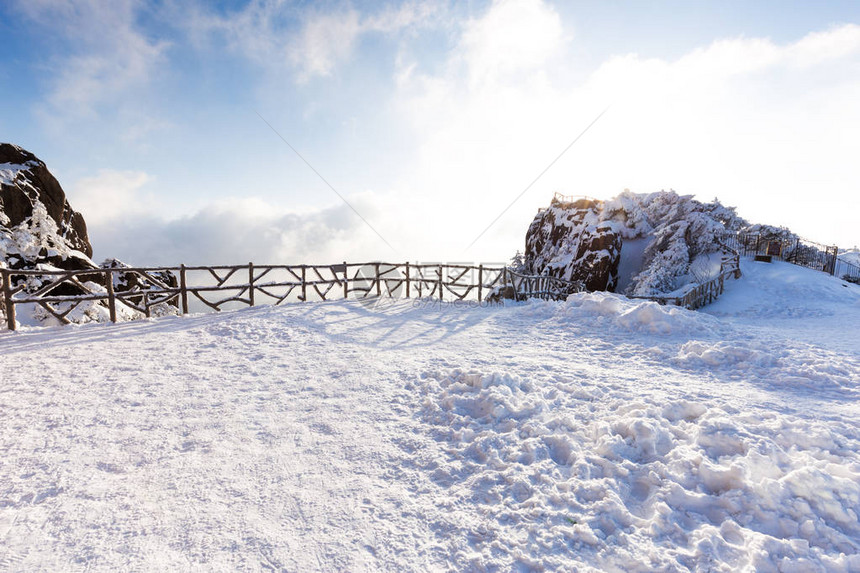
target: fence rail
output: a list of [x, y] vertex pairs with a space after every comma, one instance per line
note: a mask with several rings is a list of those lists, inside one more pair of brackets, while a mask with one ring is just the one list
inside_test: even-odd
[[569, 281], [551, 276], [542, 276], [524, 275], [507, 268], [505, 280], [505, 285], [509, 285], [511, 298], [518, 300], [523, 300], [527, 298], [538, 298], [546, 300], [563, 300], [571, 294], [585, 290], [583, 282], [577, 281]]
[[33, 304], [63, 324], [70, 323], [69, 315], [83, 302], [94, 301], [107, 307], [110, 321], [115, 322], [128, 315], [151, 316], [172, 307], [174, 312], [187, 314], [193, 305], [218, 311], [227, 308], [265, 304], [278, 305], [286, 301], [305, 301], [388, 296], [397, 298], [428, 297], [443, 300], [486, 300], [492, 294], [497, 299], [506, 297], [521, 300], [533, 297], [558, 300], [582, 288], [580, 284], [549, 277], [535, 277], [519, 274], [502, 265], [399, 263], [347, 263], [328, 265], [265, 265], [149, 267], [123, 267], [86, 270], [18, 270], [2, 268], [2, 304], [8, 329], [16, 330], [16, 307]]
[[580, 200], [596, 201], [600, 201], [600, 200], [590, 196], [582, 195], [565, 195], [559, 192], [555, 192], [552, 201], [562, 203], [573, 203]]
[[740, 254], [727, 245], [721, 245], [727, 251], [721, 262], [720, 271], [716, 277], [703, 283], [697, 284], [689, 290], [680, 295], [662, 295], [632, 296], [632, 298], [652, 300], [661, 304], [669, 304], [695, 310], [713, 302], [724, 292], [725, 280], [729, 278], [740, 278], [741, 274], [740, 267]]
[[743, 256], [761, 256], [779, 259], [787, 262], [825, 272], [832, 275], [837, 274], [838, 250], [837, 246], [827, 246], [800, 238], [784, 238], [763, 236], [756, 233], [726, 237], [726, 242]]
[[[584, 290], [582, 283], [567, 281], [553, 277], [524, 275], [503, 265], [415, 263], [347, 263], [324, 265], [264, 265], [148, 267], [123, 267], [80, 270], [20, 270], [0, 268], [0, 314], [5, 314], [7, 328], [15, 331], [17, 306], [30, 305], [66, 324], [71, 322], [69, 316], [82, 303], [91, 301], [106, 307], [112, 323], [129, 316], [152, 316], [166, 311], [188, 313], [192, 306], [216, 310], [269, 303], [278, 305], [284, 302], [389, 296], [397, 298], [428, 297], [443, 300], [488, 300], [536, 298], [562, 300], [570, 294]], [[849, 280], [860, 280], [860, 267], [838, 259], [836, 250], [800, 240], [788, 241], [767, 241], [753, 234], [728, 237], [723, 247], [729, 254], [724, 259], [718, 276], [679, 295], [659, 295], [638, 297], [695, 309], [710, 303], [723, 292], [725, 279], [740, 274], [739, 257], [767, 253], [787, 261], [838, 275]]]
[[834, 275], [838, 277], [851, 282], [860, 284], [860, 266], [837, 257], [834, 267]]

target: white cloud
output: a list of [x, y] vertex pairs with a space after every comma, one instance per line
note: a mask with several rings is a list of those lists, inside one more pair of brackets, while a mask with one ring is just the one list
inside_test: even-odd
[[590, 88], [599, 93], [629, 92], [614, 114], [615, 150], [626, 162], [618, 166], [647, 184], [672, 186], [710, 198], [715, 195], [734, 205], [750, 218], [789, 226], [820, 241], [845, 241], [855, 226], [832, 207], [858, 201], [848, 189], [860, 187], [860, 177], [849, 150], [860, 144], [860, 110], [850, 102], [860, 98], [860, 78], [845, 71], [860, 66], [860, 26], [849, 25], [807, 35], [794, 43], [780, 45], [764, 39], [722, 40], [673, 62], [644, 61], [634, 57], [609, 61], [593, 77]]
[[354, 45], [361, 30], [359, 15], [355, 10], [350, 9], [337, 13], [316, 13], [306, 18], [299, 38], [288, 47], [290, 60], [298, 69], [302, 80], [313, 76], [326, 76], [331, 74], [333, 68], [339, 63], [346, 60], [352, 53]]
[[291, 3], [280, 0], [269, 1], [255, 0], [241, 9], [224, 15], [216, 14], [203, 8], [184, 9], [179, 12], [192, 36], [201, 46], [211, 42], [213, 34], [223, 36], [232, 48], [264, 68], [279, 72], [286, 68], [293, 70], [299, 82], [304, 82], [314, 77], [329, 76], [353, 56], [362, 37], [368, 34], [393, 34], [433, 25], [444, 11], [444, 4], [436, 2], [409, 2], [399, 5], [390, 5], [376, 12], [361, 13], [345, 3], [333, 9], [329, 5], [325, 11], [312, 7], [299, 10]]
[[154, 208], [154, 203], [142, 188], [152, 179], [146, 173], [134, 171], [121, 171], [102, 169], [94, 176], [83, 178], [73, 184], [68, 194], [69, 200], [74, 209], [82, 213], [90, 228], [113, 221], [122, 220], [129, 220], [146, 215]]
[[[136, 172], [104, 172], [74, 187], [70, 197], [90, 223], [98, 256], [117, 255], [136, 263], [287, 261], [399, 258], [493, 260], [507, 257], [520, 247], [535, 208], [546, 204], [554, 191], [607, 197], [628, 187], [639, 193], [669, 188], [738, 206], [742, 215], [762, 222], [787, 225], [814, 240], [855, 244], [860, 179], [855, 157], [860, 129], [860, 70], [860, 26], [844, 25], [808, 34], [794, 42], [779, 43], [763, 38], [721, 39], [672, 61], [627, 53], [608, 59], [577, 85], [570, 82], [581, 74], [576, 42], [559, 14], [548, 4], [535, 0], [497, 1], [478, 17], [454, 23], [439, 5], [406, 4], [367, 14], [345, 6], [326, 14], [274, 0], [253, 2], [229, 16], [183, 11], [201, 43], [226, 39], [234, 49], [263, 65], [287, 69], [299, 79], [331, 74], [350, 62], [367, 34], [401, 34], [404, 42], [425, 25], [439, 25], [459, 34], [444, 62], [431, 70], [399, 49], [395, 94], [379, 103], [380, 137], [393, 130], [404, 151], [390, 166], [379, 158], [379, 169], [399, 172], [396, 181], [381, 176], [373, 188], [387, 191], [359, 197], [357, 208], [402, 254], [393, 253], [344, 206], [301, 214], [278, 209], [271, 195], [266, 203], [236, 199], [206, 206], [176, 219], [147, 209], [148, 178]], [[167, 48], [140, 36], [141, 62], [112, 88], [108, 63], [87, 62], [89, 43], [68, 61], [80, 56], [86, 80], [68, 94], [67, 103], [98, 101], [98, 84], [115, 94], [126, 93], [163, 58], [146, 50]], [[467, 253], [464, 249], [607, 104], [615, 102], [609, 112]], [[89, 25], [95, 34], [116, 17], [115, 27], [135, 35], [133, 1]], [[83, 14], [59, 11], [73, 22]]]
[[[301, 213], [290, 211], [256, 198], [231, 198], [209, 203], [192, 214], [169, 218], [169, 209], [151, 204], [145, 209], [146, 197], [133, 198], [139, 191], [140, 175], [109, 173], [99, 177], [99, 185], [113, 189], [107, 194], [94, 184], [88, 187], [93, 196], [111, 196], [111, 202], [106, 204], [90, 201], [84, 192], [70, 198], [74, 207], [82, 213], [87, 223], [96, 258], [116, 258], [137, 265], [214, 264], [242, 264], [250, 261], [265, 264], [308, 263], [335, 263], [345, 260], [373, 259], [396, 257], [345, 204]], [[378, 216], [377, 200], [370, 193], [351, 197], [351, 201], [365, 217]], [[126, 183], [110, 187], [113, 179]]]
[[132, 33], [126, 33], [116, 39], [117, 44], [123, 46], [122, 50], [105, 49], [95, 53], [71, 56], [58, 65], [58, 74], [48, 100], [54, 114], [80, 116], [86, 118], [98, 115], [96, 108], [101, 104], [108, 103], [112, 104], [131, 90], [147, 84], [154, 66], [162, 55], [164, 45], [154, 45]]
[[[607, 197], [628, 187], [641, 193], [671, 188], [738, 206], [741, 214], [757, 221], [787, 225], [814, 240], [854, 244], [860, 177], [852, 151], [860, 147], [860, 107], [860, 75], [845, 72], [860, 68], [860, 26], [846, 25], [812, 33], [794, 42], [782, 44], [763, 38], [722, 39], [673, 61], [628, 54], [609, 59], [579, 85], [569, 85], [576, 63], [576, 42], [568, 43], [560, 17], [542, 2], [524, 1], [495, 2], [483, 17], [469, 22], [442, 72], [429, 74], [414, 62], [403, 61], [394, 106], [421, 146], [408, 179], [398, 184], [418, 197], [433, 196], [422, 206], [451, 220], [444, 234], [457, 234], [465, 247], [607, 104], [611, 109], [476, 246], [475, 257], [519, 249], [535, 208], [547, 203], [553, 191]], [[423, 227], [430, 238], [432, 226]]]
[[856, 55], [860, 49], [860, 26], [853, 24], [847, 24], [824, 31], [811, 33], [785, 50], [788, 58], [798, 65], [805, 66], [815, 65], [824, 62]]
[[471, 20], [466, 24], [457, 53], [466, 64], [472, 88], [487, 83], [496, 83], [516, 74], [525, 73], [526, 77], [518, 80], [527, 79], [529, 75], [541, 70], [548, 60], [559, 51], [563, 43], [562, 23], [557, 13], [546, 4], [532, 0], [495, 1], [486, 14], [480, 18]]
[[124, 121], [114, 129], [127, 129], [126, 137], [135, 137], [140, 131], [139, 123], [153, 125], [153, 117], [147, 117], [139, 110], [132, 96], [149, 85], [157, 69], [166, 62], [167, 43], [149, 38], [141, 32], [136, 23], [137, 16], [143, 5], [135, 0], [118, 0], [107, 3], [96, 0], [23, 0], [17, 3], [17, 8], [47, 33], [63, 39], [65, 51], [49, 63], [52, 73], [48, 82], [49, 90], [41, 112], [48, 124], [92, 120], [119, 111]]

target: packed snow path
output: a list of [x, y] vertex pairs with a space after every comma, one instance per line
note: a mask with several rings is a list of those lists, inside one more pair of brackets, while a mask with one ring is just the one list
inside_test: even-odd
[[725, 296], [704, 313], [668, 308], [607, 294], [574, 294], [566, 303], [538, 302], [483, 308], [426, 301], [382, 301], [375, 307], [353, 301], [299, 305], [122, 324], [25, 330], [0, 336], [0, 570], [279, 570], [292, 571], [559, 570], [860, 571], [860, 287], [787, 264], [746, 263], [744, 280], [729, 282]]

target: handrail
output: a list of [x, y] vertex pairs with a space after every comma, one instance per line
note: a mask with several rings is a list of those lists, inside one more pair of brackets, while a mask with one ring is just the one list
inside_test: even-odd
[[[757, 233], [740, 233], [726, 238], [737, 247], [737, 251], [744, 256], [763, 255], [780, 259], [793, 264], [825, 272], [832, 275], [837, 275], [837, 267], [843, 267], [846, 263], [838, 258], [839, 249], [836, 245], [828, 246], [795, 236], [790, 238], [782, 237], [770, 237]], [[847, 274], [860, 276], [860, 268], [855, 271], [849, 268]]]
[[562, 203], [572, 203], [578, 200], [584, 199], [592, 201], [599, 201], [601, 200], [590, 196], [582, 195], [565, 195], [559, 192], [555, 192], [552, 200]]
[[232, 303], [254, 306], [265, 300], [276, 305], [288, 300], [328, 300], [335, 296], [342, 298], [365, 298], [377, 296], [430, 297], [440, 299], [484, 301], [501, 286], [513, 286], [516, 300], [533, 297], [559, 299], [580, 288], [580, 284], [552, 277], [536, 277], [518, 273], [502, 265], [380, 262], [354, 263], [343, 262], [338, 264], [257, 265], [253, 263], [241, 265], [126, 267], [69, 270], [55, 269], [0, 269], [0, 313], [5, 315], [8, 330], [16, 330], [16, 306], [24, 304], [37, 305], [63, 323], [70, 323], [68, 316], [81, 302], [93, 301], [107, 305], [111, 322], [117, 322], [123, 311], [151, 317], [155, 309], [168, 305], [183, 315], [189, 312], [189, 299], [217, 311]]
[[628, 298], [651, 300], [663, 305], [670, 304], [693, 310], [700, 308], [716, 300], [724, 291], [725, 278], [740, 278], [741, 274], [740, 265], [740, 256], [738, 252], [722, 242], [718, 240], [719, 245], [731, 256], [722, 260], [719, 274], [714, 278], [696, 285], [682, 295], [633, 295]]
[[528, 298], [539, 298], [547, 300], [564, 300], [571, 294], [584, 291], [584, 284], [579, 281], [570, 281], [548, 275], [527, 275], [508, 269], [506, 273], [506, 286], [510, 285], [513, 291], [513, 299], [518, 300], [524, 300]]

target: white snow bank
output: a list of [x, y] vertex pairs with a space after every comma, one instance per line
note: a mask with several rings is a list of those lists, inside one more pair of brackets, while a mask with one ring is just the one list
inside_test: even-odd
[[593, 328], [663, 335], [687, 336], [713, 332], [721, 328], [721, 323], [709, 316], [689, 311], [673, 305], [661, 305], [656, 302], [630, 299], [622, 295], [605, 292], [586, 292], [571, 294], [564, 303], [559, 303], [535, 300], [527, 302], [523, 310], [525, 314], [540, 317], [552, 317], [563, 323], [584, 323]]
[[805, 319], [857, 313], [860, 309], [860, 286], [852, 284], [822, 272], [780, 261], [768, 263], [743, 259], [741, 265], [743, 279], [736, 281], [727, 281], [725, 293], [714, 303], [704, 308], [704, 312], [712, 315], [759, 319]]
[[783, 342], [778, 345], [766, 341], [762, 342], [756, 341], [742, 343], [726, 341], [692, 341], [682, 344], [673, 363], [681, 367], [697, 370], [707, 369], [711, 371], [720, 370], [733, 379], [753, 379], [762, 381], [778, 390], [806, 388], [821, 396], [832, 390], [839, 389], [840, 393], [860, 399], [860, 357], [802, 344]]
[[453, 372], [426, 372], [416, 387], [424, 396], [424, 415], [444, 456], [433, 460], [432, 479], [452, 493], [440, 510], [451, 511], [464, 504], [476, 505], [483, 518], [479, 533], [481, 552], [469, 551], [469, 524], [448, 523], [447, 533], [465, 542], [454, 558], [453, 568], [490, 568], [501, 561], [513, 568], [562, 569], [574, 558], [602, 570], [667, 570], [705, 566], [712, 571], [765, 570], [805, 563], [808, 570], [853, 570], [860, 566], [860, 435], [849, 425], [809, 421], [759, 410], [748, 411], [689, 400], [656, 401], [646, 398], [609, 398], [603, 391], [585, 388], [574, 381], [543, 385], [508, 373]]

